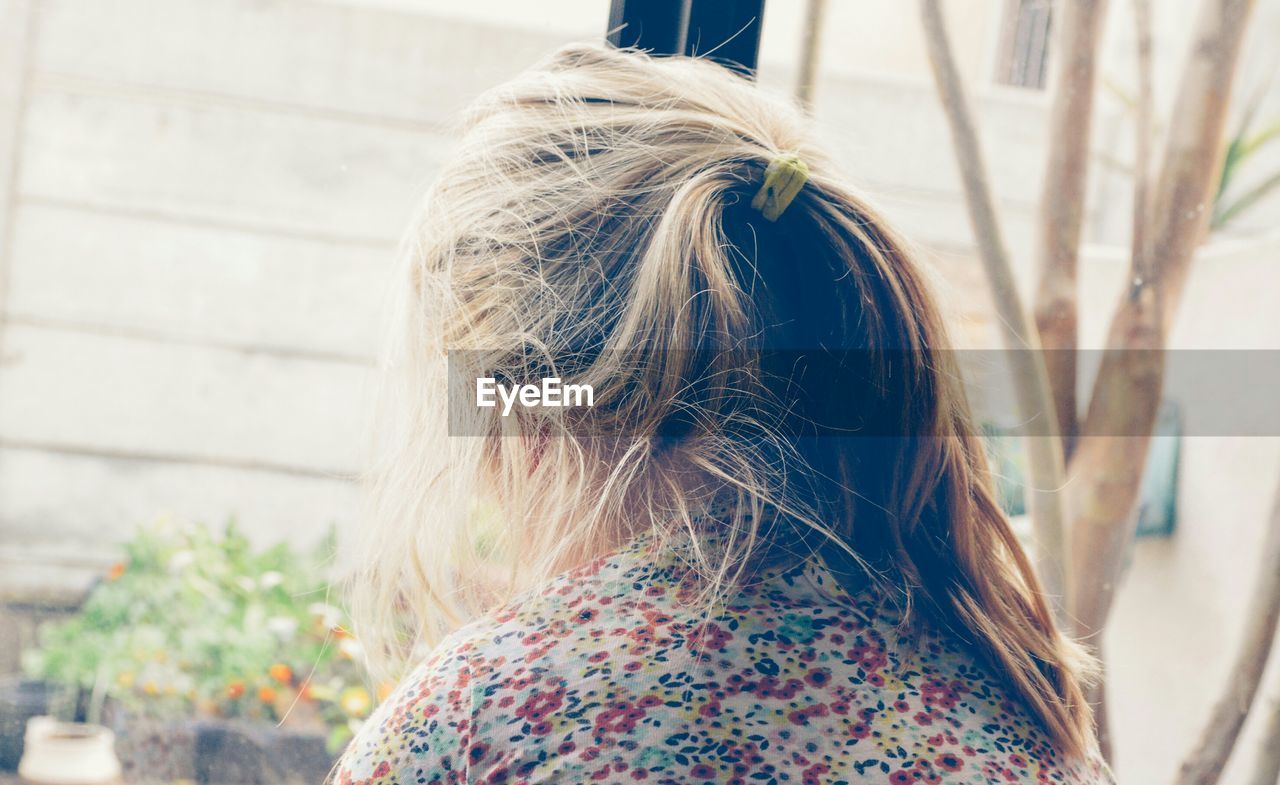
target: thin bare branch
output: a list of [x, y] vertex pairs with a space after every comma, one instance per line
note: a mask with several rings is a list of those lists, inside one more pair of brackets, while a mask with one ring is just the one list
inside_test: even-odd
[[1059, 492], [1063, 484], [1063, 451], [1055, 428], [1057, 421], [1038, 334], [1023, 305], [1004, 242], [968, 98], [951, 50], [944, 18], [938, 0], [921, 0], [921, 11], [928, 53], [941, 103], [947, 119], [965, 193], [970, 220], [991, 289], [1005, 345], [1014, 351], [1009, 351], [1018, 405], [1026, 420], [1044, 419], [1049, 436], [1027, 438], [1028, 471], [1029, 477], [1027, 496], [1035, 531], [1037, 568], [1055, 612], [1062, 612], [1068, 577], [1066, 568], [1064, 516]]
[[1071, 615], [1082, 638], [1099, 635], [1103, 627], [1124, 565], [1125, 545], [1133, 535], [1133, 513], [1162, 387], [1164, 339], [1195, 251], [1206, 233], [1209, 201], [1219, 163], [1228, 96], [1253, 0], [1209, 0], [1202, 10], [1191, 56], [1184, 72], [1161, 171], [1152, 200], [1150, 247], [1161, 252], [1153, 254], [1150, 275], [1131, 264], [1129, 290], [1114, 313], [1105, 356], [1093, 387], [1082, 431], [1088, 434], [1149, 434], [1135, 437], [1085, 437], [1078, 446], [1070, 467], [1072, 502], [1072, 575], [1079, 580], [1072, 586]]
[[[1152, 254], [1135, 253], [1130, 269], [1130, 284], [1112, 319], [1105, 356], [1094, 383], [1082, 429], [1083, 434], [1144, 434], [1131, 437], [1082, 436], [1069, 467], [1072, 521], [1070, 616], [1080, 637], [1095, 640], [1101, 635], [1123, 572], [1126, 553], [1136, 525], [1134, 513], [1163, 387], [1165, 339], [1194, 253], [1205, 236], [1226, 118], [1227, 102], [1253, 0], [1208, 0], [1202, 8], [1189, 61], [1183, 74], [1158, 181], [1148, 200], [1151, 222], [1141, 242]], [[1102, 693], [1091, 696], [1100, 703]], [[1105, 735], [1099, 741], [1107, 749]]]
[[1059, 61], [1049, 116], [1047, 159], [1043, 180], [1038, 227], [1039, 276], [1035, 304], [1035, 317], [1043, 345], [1047, 351], [1046, 362], [1067, 458], [1070, 454], [1078, 426], [1076, 349], [1078, 342], [1077, 270], [1085, 204], [1099, 43], [1107, 5], [1106, 0], [1074, 0], [1055, 4], [1054, 25], [1058, 30], [1054, 43]]
[[1152, 246], [1161, 250], [1154, 262], [1154, 272], [1166, 294], [1162, 306], [1166, 328], [1176, 312], [1195, 251], [1204, 237], [1212, 210], [1212, 198], [1221, 163], [1223, 133], [1243, 36], [1256, 0], [1209, 0], [1202, 9], [1189, 60], [1178, 91], [1153, 202]]
[[796, 98], [806, 110], [812, 110], [814, 94], [820, 57], [821, 42], [826, 12], [827, 0], [807, 0], [807, 5], [802, 38], [800, 65], [796, 87]]
[[[1151, 265], [1149, 199], [1152, 160], [1153, 119], [1151, 14], [1149, 0], [1134, 0], [1138, 88], [1131, 102], [1135, 111], [1134, 195], [1131, 262], [1134, 278], [1149, 278]], [[1142, 438], [1122, 444], [1094, 442], [1089, 446], [1102, 455], [1087, 455], [1084, 466], [1072, 463], [1072, 448], [1068, 446], [1068, 471], [1078, 469], [1075, 479], [1082, 484], [1075, 494], [1084, 520], [1112, 514], [1103, 503], [1106, 496], [1093, 491], [1113, 489], [1112, 481], [1119, 479], [1121, 498], [1136, 492], [1138, 474], [1129, 465], [1130, 460], [1145, 461], [1150, 439]], [[1152, 290], [1131, 290], [1148, 296], [1148, 303], [1133, 303], [1123, 324], [1113, 325], [1112, 340], [1159, 351], [1163, 344]], [[1102, 636], [1095, 630], [1086, 630], [1105, 669], [1087, 694], [1094, 710], [1096, 736], [1104, 758], [1113, 760], [1110, 713], [1106, 693], [1105, 655]], [[1110, 395], [1148, 395], [1153, 403], [1146, 407], [1154, 420], [1160, 395], [1163, 365], [1149, 363], [1141, 375], [1120, 375]], [[1084, 593], [1083, 599], [1073, 597], [1071, 605], [1077, 612], [1089, 597], [1102, 607], [1085, 615], [1104, 615], [1112, 600], [1117, 582], [1113, 579]], [[1073, 552], [1077, 576], [1091, 575], [1090, 565], [1100, 562], [1097, 554]], [[1071, 390], [1074, 394], [1075, 363], [1061, 372], [1070, 375]], [[1076, 536], [1075, 543], [1094, 541]], [[1162, 357], [1149, 358], [1159, 364]]]
[[1150, 194], [1154, 121], [1153, 50], [1151, 8], [1150, 0], [1133, 0], [1136, 44], [1138, 87], [1135, 103], [1135, 128], [1134, 197], [1131, 246], [1134, 272], [1140, 279], [1150, 278], [1153, 258], [1150, 240], [1151, 221]]
[[1177, 785], [1214, 785], [1218, 780], [1229, 758], [1253, 703], [1280, 623], [1280, 490], [1278, 492], [1261, 548], [1258, 578], [1246, 612], [1244, 633], [1226, 688], [1206, 723], [1197, 747], [1182, 766], [1176, 781]]
[[1255, 764], [1250, 785], [1277, 785], [1280, 781], [1280, 693], [1269, 701], [1267, 707], [1267, 722]]

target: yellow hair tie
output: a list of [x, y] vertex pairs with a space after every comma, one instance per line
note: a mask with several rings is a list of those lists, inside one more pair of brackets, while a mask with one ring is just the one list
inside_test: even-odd
[[753, 199], [752, 207], [760, 211], [765, 219], [772, 222], [777, 220], [787, 208], [808, 180], [809, 174], [808, 166], [796, 155], [789, 154], [780, 156], [771, 161], [766, 169], [764, 183]]

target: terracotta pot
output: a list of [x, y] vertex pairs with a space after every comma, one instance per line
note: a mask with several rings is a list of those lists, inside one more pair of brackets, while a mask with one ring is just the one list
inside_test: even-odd
[[81, 723], [61, 722], [51, 717], [39, 716], [28, 720], [24, 741], [24, 748], [18, 771], [20, 777], [33, 785], [114, 785], [121, 781], [121, 768], [114, 749], [114, 734], [103, 726]]

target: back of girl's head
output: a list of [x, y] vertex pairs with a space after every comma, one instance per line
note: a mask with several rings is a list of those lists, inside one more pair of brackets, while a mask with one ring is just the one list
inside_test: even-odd
[[[382, 459], [371, 473], [370, 551], [355, 597], [374, 656], [402, 657], [495, 601], [493, 565], [507, 566], [502, 585], [529, 585], [635, 536], [715, 538], [694, 565], [710, 603], [763, 562], [842, 551], [926, 619], [970, 640], [1068, 753], [1083, 750], [1090, 720], [1078, 683], [1086, 659], [1056, 631], [1025, 556], [991, 497], [984, 460], [950, 363], [945, 332], [917, 265], [880, 217], [841, 181], [795, 109], [712, 62], [579, 46], [568, 48], [477, 101], [467, 116], [460, 147], [431, 190], [406, 248], [406, 292], [392, 363]], [[553, 377], [594, 390], [591, 407], [485, 409], [472, 405], [479, 376], [513, 386]], [[776, 222], [751, 206], [771, 161], [793, 154], [808, 164], [810, 178]]]

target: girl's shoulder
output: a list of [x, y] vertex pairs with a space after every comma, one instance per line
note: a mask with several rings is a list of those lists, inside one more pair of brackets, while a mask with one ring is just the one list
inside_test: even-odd
[[371, 783], [725, 781], [757, 774], [815, 782], [935, 782], [944, 785], [1012, 781], [1100, 785], [1111, 781], [1100, 764], [1062, 762], [1042, 734], [958, 639], [929, 632], [904, 632], [900, 617], [872, 592], [846, 593], [818, 564], [806, 564], [768, 574], [711, 612], [689, 606], [679, 568], [631, 550], [559, 577], [452, 634], [381, 706], [344, 757], [338, 785]]

